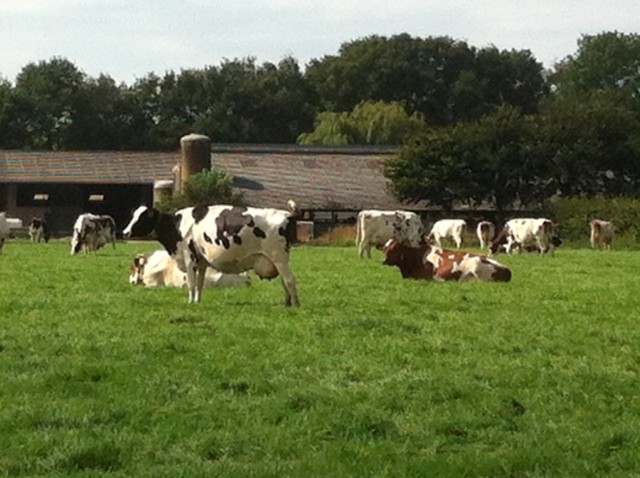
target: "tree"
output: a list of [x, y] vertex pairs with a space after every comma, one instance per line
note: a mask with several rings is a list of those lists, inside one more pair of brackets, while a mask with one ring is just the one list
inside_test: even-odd
[[500, 105], [507, 104], [521, 108], [526, 113], [535, 111], [538, 100], [547, 94], [542, 65], [534, 59], [529, 51], [499, 51], [493, 47], [479, 50], [447, 37], [415, 38], [405, 34], [390, 37], [372, 36], [341, 45], [339, 56], [328, 56], [310, 63], [305, 75], [318, 92], [321, 110], [336, 112], [350, 111], [362, 101], [399, 102], [409, 114], [420, 113], [432, 125], [452, 124], [459, 120], [473, 120], [493, 111]]
[[458, 203], [474, 206], [484, 202], [490, 203], [499, 211], [519, 206], [528, 206], [541, 203], [545, 196], [546, 178], [549, 174], [540, 158], [532, 153], [533, 123], [516, 108], [505, 106], [475, 122], [462, 123], [453, 126], [431, 130], [417, 140], [404, 146], [397, 157], [388, 162], [384, 174], [391, 180], [394, 193], [399, 199], [416, 202], [423, 201], [449, 209]]
[[367, 101], [358, 104], [351, 113], [336, 113], [326, 112], [319, 115], [316, 128], [313, 132], [301, 134], [298, 139], [299, 144], [332, 144], [336, 145], [353, 144], [388, 145], [400, 145], [412, 136], [426, 129], [426, 124], [418, 114], [408, 115], [402, 106], [397, 103], [391, 103]]

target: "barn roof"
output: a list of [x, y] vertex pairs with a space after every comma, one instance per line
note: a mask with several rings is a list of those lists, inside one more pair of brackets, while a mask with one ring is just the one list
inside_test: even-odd
[[[392, 209], [403, 208], [417, 209], [416, 205], [408, 206], [397, 201], [388, 190], [389, 184], [382, 172], [384, 161], [397, 152], [397, 148], [345, 147], [312, 147], [293, 145], [230, 145], [212, 144], [212, 166], [234, 175], [236, 188], [243, 192], [249, 204], [268, 207], [283, 207], [288, 199], [294, 199], [302, 209], [355, 210], [366, 208]], [[129, 152], [113, 151], [91, 152], [42, 152], [0, 151], [0, 183], [78, 183], [141, 184], [173, 179], [171, 168], [180, 161], [180, 152]]]

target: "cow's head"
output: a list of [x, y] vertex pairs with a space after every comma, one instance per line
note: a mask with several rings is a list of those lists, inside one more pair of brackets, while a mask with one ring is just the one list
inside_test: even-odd
[[159, 212], [155, 209], [147, 206], [139, 206], [133, 213], [132, 218], [123, 231], [123, 235], [125, 238], [134, 237], [143, 237], [149, 235], [155, 228], [158, 221]]
[[503, 228], [494, 240], [491, 241], [489, 245], [489, 250], [490, 254], [495, 255], [499, 253], [507, 245], [508, 239], [510, 232], [508, 228]]
[[130, 270], [129, 283], [133, 285], [143, 284], [144, 269], [147, 262], [147, 257], [143, 254], [137, 254], [134, 258]]
[[383, 264], [391, 266], [399, 266], [403, 263], [404, 259], [404, 254], [406, 247], [400, 242], [394, 239], [389, 239], [385, 244], [382, 251], [384, 254]]

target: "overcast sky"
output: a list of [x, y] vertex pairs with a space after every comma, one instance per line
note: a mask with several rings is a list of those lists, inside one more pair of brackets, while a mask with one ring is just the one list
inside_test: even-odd
[[276, 63], [288, 55], [296, 59], [302, 68], [312, 59], [337, 54], [341, 44], [374, 34], [388, 36], [405, 32], [415, 37], [448, 36], [479, 48], [493, 45], [500, 49], [530, 50], [537, 59], [550, 69], [556, 61], [576, 53], [578, 39], [584, 34], [594, 34], [616, 30], [623, 33], [640, 33], [640, 2], [636, 0], [479, 0], [219, 0], [0, 0], [0, 77], [13, 82], [24, 66], [57, 57], [67, 58], [88, 75], [95, 78], [102, 73], [129, 84], [151, 72], [162, 76], [166, 71], [217, 66], [225, 59], [255, 57], [259, 65], [267, 61]]

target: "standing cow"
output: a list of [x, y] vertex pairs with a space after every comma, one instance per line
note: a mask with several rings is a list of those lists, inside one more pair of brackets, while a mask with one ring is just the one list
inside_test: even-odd
[[508, 221], [495, 239], [490, 243], [490, 253], [497, 254], [503, 247], [509, 254], [517, 249], [519, 253], [534, 244], [540, 254], [550, 253], [554, 255], [554, 245], [553, 241], [554, 229], [552, 221], [544, 218], [516, 218]]
[[495, 235], [495, 225], [489, 221], [484, 220], [477, 223], [476, 233], [480, 244], [480, 248], [483, 249], [488, 248], [490, 241], [492, 241]]
[[428, 236], [428, 241], [434, 243], [439, 247], [442, 248], [442, 239], [449, 238], [454, 241], [458, 250], [461, 246], [463, 241], [463, 235], [466, 229], [466, 221], [462, 219], [443, 219], [435, 222]]
[[33, 217], [30, 223], [29, 228], [29, 237], [32, 242], [40, 242], [43, 238], [46, 244], [49, 239], [50, 238], [46, 222], [43, 218]]
[[615, 229], [612, 222], [596, 219], [595, 219], [590, 222], [590, 237], [591, 247], [594, 248], [610, 250], [615, 233]]
[[366, 252], [367, 257], [371, 259], [371, 247], [382, 248], [387, 241], [393, 238], [413, 245], [417, 245], [423, 241], [424, 231], [421, 219], [416, 213], [399, 210], [394, 211], [372, 210], [362, 210], [357, 214], [356, 229], [356, 238], [355, 242], [358, 249], [359, 258], [363, 258]]
[[105, 215], [97, 215], [89, 213], [79, 214], [73, 228], [73, 233], [71, 241], [71, 254], [74, 255], [83, 250], [86, 252], [94, 252], [108, 243], [112, 243], [114, 249], [115, 248], [116, 230], [116, 225], [114, 220], [111, 216]]
[[7, 220], [5, 212], [0, 212], [0, 254], [2, 254], [4, 246], [6, 240], [9, 236], [10, 232], [9, 224]]
[[163, 213], [153, 208], [141, 206], [135, 211], [131, 220], [123, 232], [124, 237], [146, 236], [155, 230], [158, 240], [176, 261], [180, 270], [186, 272], [190, 303], [200, 302], [207, 266], [220, 272], [237, 274], [252, 269], [261, 279], [271, 279], [280, 276], [282, 281], [286, 306], [299, 306], [299, 301], [295, 276], [290, 266], [290, 249], [296, 238], [296, 219], [298, 212], [294, 201], [288, 201], [289, 210], [232, 206], [228, 205], [199, 206], [182, 209], [173, 214]]

